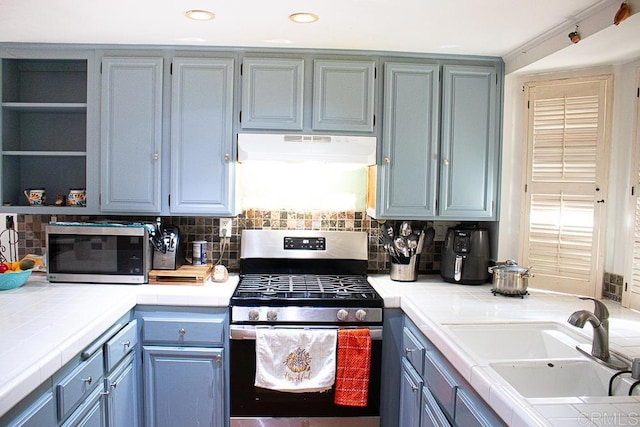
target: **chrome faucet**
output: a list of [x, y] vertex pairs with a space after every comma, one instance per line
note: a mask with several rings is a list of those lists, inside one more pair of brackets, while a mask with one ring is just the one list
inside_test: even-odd
[[[579, 328], [583, 328], [587, 321], [591, 324], [594, 329], [592, 347], [590, 355], [597, 361], [605, 365], [615, 369], [627, 369], [628, 363], [611, 354], [609, 350], [609, 334], [608, 325], [609, 312], [606, 306], [600, 301], [592, 298], [584, 297], [579, 298], [583, 300], [592, 300], [595, 304], [595, 308], [594, 313], [584, 310], [579, 310], [571, 314], [568, 319], [568, 323]], [[588, 355], [585, 351], [578, 346], [578, 350]]]

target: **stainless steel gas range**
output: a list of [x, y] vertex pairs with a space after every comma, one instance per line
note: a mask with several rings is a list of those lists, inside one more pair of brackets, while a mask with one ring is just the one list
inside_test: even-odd
[[[380, 426], [380, 393], [382, 346], [383, 300], [367, 281], [367, 233], [358, 232], [280, 230], [244, 230], [241, 239], [240, 282], [231, 300], [231, 355], [230, 359], [231, 405], [231, 427], [264, 426], [294, 426], [298, 427], [343, 426]], [[334, 403], [335, 385], [326, 391], [294, 393], [255, 386], [256, 366], [256, 335], [261, 329], [299, 331], [320, 331], [353, 329], [368, 330], [371, 338], [370, 367], [368, 386], [368, 397], [362, 406], [348, 406]]]

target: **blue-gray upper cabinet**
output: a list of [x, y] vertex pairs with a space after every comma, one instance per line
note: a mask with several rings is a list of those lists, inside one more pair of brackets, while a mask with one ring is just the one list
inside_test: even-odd
[[403, 63], [384, 63], [384, 86], [383, 131], [381, 147], [382, 164], [377, 167], [377, 175], [372, 178], [379, 193], [370, 195], [369, 202], [370, 213], [377, 218], [390, 218], [394, 217], [412, 219], [433, 218], [436, 214], [436, 206], [438, 167], [439, 72], [439, 66], [431, 64]]
[[442, 131], [439, 206], [438, 213], [441, 218], [463, 219], [495, 219], [499, 162], [498, 157], [499, 137], [497, 108], [499, 89], [496, 67], [488, 66], [448, 66], [443, 67]]
[[162, 133], [162, 58], [105, 57], [102, 61], [101, 118], [101, 154], [102, 158], [101, 183], [101, 211], [106, 212], [124, 212], [159, 213], [161, 209], [161, 151]]
[[304, 73], [304, 59], [253, 58], [244, 57], [242, 68], [242, 98], [241, 129], [272, 129], [301, 131], [303, 127]]
[[374, 124], [375, 62], [371, 61], [316, 60], [314, 62], [313, 111], [312, 129], [317, 130], [373, 132]]
[[234, 59], [228, 58], [210, 59], [174, 58], [173, 63], [171, 123], [171, 194], [170, 209], [172, 214], [205, 214], [232, 215], [234, 207], [234, 184], [232, 164], [233, 147], [232, 126]]

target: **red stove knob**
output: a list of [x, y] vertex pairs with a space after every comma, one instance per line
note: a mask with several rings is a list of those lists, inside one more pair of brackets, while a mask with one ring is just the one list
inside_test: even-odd
[[250, 321], [257, 321], [259, 318], [259, 311], [256, 309], [251, 309], [248, 313], [248, 317]]
[[269, 321], [273, 321], [277, 320], [278, 314], [276, 310], [269, 310], [267, 313], [267, 320]]
[[362, 309], [358, 309], [355, 314], [356, 319], [360, 321], [364, 321], [366, 317], [367, 313], [366, 310]]
[[348, 311], [344, 309], [340, 309], [337, 313], [337, 319], [341, 321], [346, 321], [348, 318]]

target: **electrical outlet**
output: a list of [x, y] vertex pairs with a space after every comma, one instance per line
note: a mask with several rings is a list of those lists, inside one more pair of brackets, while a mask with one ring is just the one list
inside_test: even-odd
[[446, 234], [447, 228], [455, 226], [456, 222], [446, 222], [442, 221], [444, 222], [435, 222], [434, 224], [435, 232], [434, 241], [444, 241]]
[[232, 229], [232, 219], [230, 218], [220, 218], [219, 229], [219, 237], [231, 237]]

